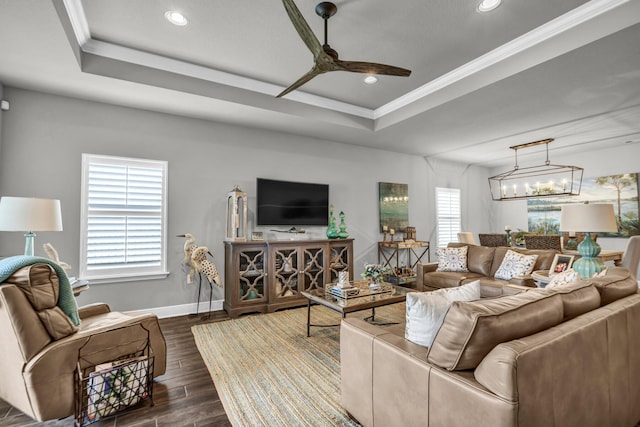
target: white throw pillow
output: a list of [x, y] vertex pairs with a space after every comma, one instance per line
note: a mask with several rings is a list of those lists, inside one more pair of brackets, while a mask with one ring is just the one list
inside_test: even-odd
[[455, 247], [441, 248], [437, 249], [438, 266], [436, 271], [461, 272], [468, 272], [467, 263], [467, 258], [468, 246], [463, 246], [461, 247]]
[[562, 286], [573, 283], [581, 279], [579, 275], [580, 274], [571, 268], [563, 272], [553, 275], [551, 279], [545, 288], [553, 288]]
[[432, 343], [437, 333], [452, 302], [457, 301], [472, 301], [480, 299], [480, 282], [477, 280], [461, 286], [452, 288], [444, 288], [430, 292], [411, 292], [406, 295], [406, 321], [405, 338], [415, 343], [429, 347]]
[[525, 255], [508, 249], [500, 266], [494, 275], [495, 278], [499, 279], [508, 280], [514, 277], [525, 276], [532, 272], [538, 255]]
[[607, 274], [608, 268], [606, 268], [601, 271], [597, 273], [594, 273], [593, 278], [598, 278], [605, 277]]

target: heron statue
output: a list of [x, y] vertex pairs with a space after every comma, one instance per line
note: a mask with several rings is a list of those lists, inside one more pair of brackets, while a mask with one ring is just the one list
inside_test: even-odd
[[195, 269], [192, 263], [192, 255], [193, 251], [197, 246], [195, 243], [195, 237], [189, 233], [184, 233], [186, 234], [177, 235], [177, 237], [185, 237], [186, 239], [184, 245], [184, 256], [182, 264], [185, 269], [188, 269], [189, 283], [193, 283], [195, 279]]

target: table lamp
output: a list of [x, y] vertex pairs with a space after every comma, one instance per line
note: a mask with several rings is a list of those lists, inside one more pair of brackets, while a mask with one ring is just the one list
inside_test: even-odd
[[591, 239], [590, 232], [617, 232], [618, 230], [613, 205], [611, 204], [586, 204], [577, 204], [563, 205], [561, 208], [560, 227], [560, 231], [577, 232], [585, 232], [586, 236], [578, 246], [577, 249], [581, 257], [573, 263], [573, 269], [578, 272], [582, 279], [589, 278], [605, 269], [605, 265], [601, 260], [597, 258], [601, 250], [600, 246]]
[[25, 255], [30, 256], [34, 256], [34, 239], [35, 235], [34, 231], [63, 231], [61, 212], [60, 200], [22, 197], [11, 197], [5, 196], [0, 199], [0, 230], [5, 231], [20, 231], [25, 232]]

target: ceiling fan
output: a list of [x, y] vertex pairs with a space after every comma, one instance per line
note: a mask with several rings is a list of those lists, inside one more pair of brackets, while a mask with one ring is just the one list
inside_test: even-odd
[[284, 6], [295, 28], [302, 39], [314, 56], [314, 65], [310, 70], [290, 86], [276, 96], [281, 97], [305, 84], [317, 75], [332, 71], [345, 71], [369, 74], [375, 74], [401, 76], [409, 76], [411, 71], [403, 68], [382, 64], [368, 62], [339, 60], [337, 51], [329, 47], [327, 33], [328, 19], [337, 12], [337, 6], [330, 2], [321, 2], [316, 6], [315, 11], [324, 21], [324, 44], [321, 45], [295, 4], [293, 0], [283, 0]]

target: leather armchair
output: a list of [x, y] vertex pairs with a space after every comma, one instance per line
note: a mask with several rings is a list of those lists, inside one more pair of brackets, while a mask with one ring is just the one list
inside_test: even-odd
[[125, 349], [112, 344], [130, 342], [131, 329], [124, 326], [139, 324], [149, 331], [150, 352], [154, 357], [154, 376], [164, 375], [166, 367], [166, 343], [155, 314], [139, 312], [114, 312], [105, 304], [95, 304], [79, 308], [80, 326], [75, 326], [56, 306], [59, 284], [58, 277], [53, 268], [46, 264], [34, 264], [18, 270], [0, 285], [0, 340], [2, 344], [0, 354], [0, 398], [38, 421], [65, 418], [75, 414], [75, 374], [80, 348], [89, 342], [95, 334], [112, 331], [112, 337], [106, 360], [115, 360], [127, 354]]

